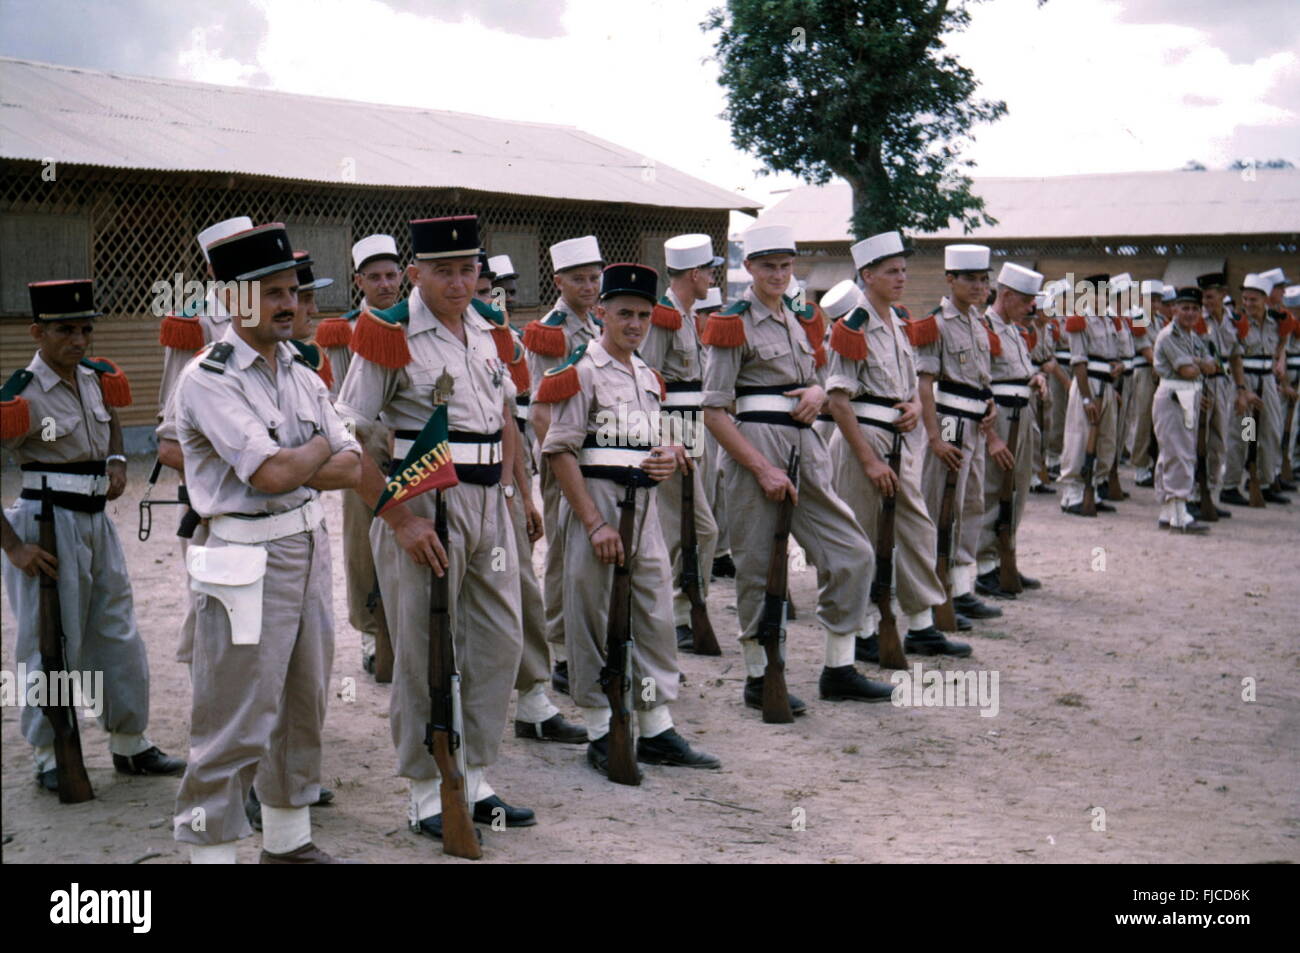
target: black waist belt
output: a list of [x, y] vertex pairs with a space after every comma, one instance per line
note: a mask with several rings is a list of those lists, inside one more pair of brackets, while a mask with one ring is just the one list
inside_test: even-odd
[[[810, 425], [796, 420], [789, 412], [760, 410], [737, 412], [736, 417], [738, 421], [772, 424], [803, 429], [808, 429]], [[782, 396], [788, 391], [809, 386], [811, 384], [788, 383], [784, 384], [742, 387], [738, 387], [735, 392], [737, 398], [753, 396]]]
[[1029, 378], [1021, 379], [1004, 379], [993, 381], [993, 398], [996, 405], [1000, 407], [1015, 408], [1023, 408], [1029, 405], [1029, 398], [1015, 395], [997, 394], [995, 385], [1006, 384], [1029, 387]]
[[[460, 482], [485, 486], [497, 485], [500, 481], [502, 466], [500, 462], [493, 464], [454, 464], [457, 478]], [[474, 432], [450, 431], [448, 435], [448, 443], [481, 444], [496, 443], [502, 440], [502, 430], [489, 434]], [[413, 430], [395, 430], [394, 435], [397, 439], [413, 440], [418, 439], [421, 431]], [[394, 460], [390, 472], [390, 476], [400, 472], [402, 460]]]
[[[1105, 384], [1114, 384], [1115, 380], [1108, 371], [1095, 370], [1089, 367], [1086, 372], [1089, 378]], [[1109, 365], [1114, 363], [1115, 359], [1090, 355], [1087, 356], [1087, 362], [1100, 362]]]
[[[102, 476], [106, 474], [106, 462], [102, 460], [94, 460], [71, 463], [50, 463], [28, 462], [20, 465], [20, 470], [24, 472], [71, 474], [95, 476]], [[99, 513], [104, 511], [108, 497], [102, 495], [91, 495], [58, 491], [51, 491], [51, 502], [55, 506], [74, 511], [89, 513]], [[41, 490], [23, 488], [19, 495], [22, 500], [41, 501]]]
[[[585, 478], [609, 480], [621, 486], [633, 486], [639, 488], [654, 488], [658, 483], [638, 464], [641, 456], [648, 455], [654, 448], [648, 445], [623, 444], [615, 448], [619, 453], [626, 453], [630, 462], [626, 466], [580, 463], [580, 471]], [[583, 449], [612, 449], [607, 446], [602, 446], [597, 434], [589, 433], [584, 440]]]
[[700, 413], [702, 409], [701, 401], [703, 392], [701, 381], [696, 380], [692, 381], [673, 381], [665, 382], [665, 391], [667, 395], [678, 394], [695, 394], [696, 401], [688, 403], [666, 401], [660, 404], [662, 412], [674, 414], [687, 413]]
[[[893, 409], [899, 403], [904, 402], [906, 398], [892, 398], [880, 397], [864, 393], [850, 400], [850, 404], [859, 403], [866, 403]], [[873, 418], [855, 414], [858, 423], [877, 427], [892, 433], [896, 432], [896, 427], [891, 423]], [[818, 422], [836, 422], [831, 414], [819, 414], [817, 418]]]

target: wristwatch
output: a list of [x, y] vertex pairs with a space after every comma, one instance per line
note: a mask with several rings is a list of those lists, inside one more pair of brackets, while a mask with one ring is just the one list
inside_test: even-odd
[[1090, 406], [1093, 402], [1093, 398], [1089, 397], [1085, 397], [1083, 400], [1083, 406]]
[[501, 488], [506, 499], [510, 500], [514, 498], [516, 494], [516, 489], [513, 484], [506, 484]]

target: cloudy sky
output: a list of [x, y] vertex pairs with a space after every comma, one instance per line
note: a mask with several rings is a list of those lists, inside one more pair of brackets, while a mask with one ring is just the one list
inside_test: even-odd
[[[573, 125], [767, 204], [775, 191], [799, 184], [787, 176], [757, 176], [758, 162], [731, 146], [709, 38], [698, 26], [716, 0], [209, 0], [203, 4], [171, 0], [0, 0], [0, 54], [76, 66]], [[974, 7], [970, 31], [952, 38], [951, 48], [982, 82], [984, 96], [1006, 100], [1010, 114], [995, 125], [979, 128], [966, 154], [978, 162], [977, 175], [1018, 176], [1178, 168], [1192, 158], [1218, 168], [1239, 157], [1286, 157], [1300, 166], [1300, 4], [1294, 0], [1054, 0], [990, 0]]]

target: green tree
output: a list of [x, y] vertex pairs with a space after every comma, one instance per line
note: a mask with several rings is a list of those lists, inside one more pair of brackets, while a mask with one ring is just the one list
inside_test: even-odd
[[1007, 112], [1004, 102], [972, 98], [979, 81], [945, 49], [944, 36], [965, 29], [970, 19], [965, 0], [728, 0], [726, 9], [713, 9], [701, 27], [719, 33], [715, 48], [734, 145], [757, 156], [769, 171], [790, 172], [818, 185], [837, 175], [849, 183], [853, 194], [852, 233], [859, 238], [891, 229], [935, 231], [957, 219], [966, 231], [995, 221], [985, 213], [983, 200], [970, 192], [971, 179], [962, 172], [975, 164], [960, 157], [961, 142], [977, 122], [992, 122]]

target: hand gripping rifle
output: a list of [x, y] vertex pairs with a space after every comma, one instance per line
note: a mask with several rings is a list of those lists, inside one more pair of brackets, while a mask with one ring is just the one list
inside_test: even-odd
[[[53, 729], [59, 801], [63, 803], [79, 803], [95, 798], [83, 761], [76, 711], [71, 698], [60, 699], [55, 689], [60, 682], [69, 689], [72, 684], [68, 674], [57, 580], [39, 570], [39, 646], [42, 670], [47, 682], [46, 702], [41, 710]], [[58, 555], [52, 492], [43, 477], [41, 492], [38, 537], [38, 546], [57, 560]], [[72, 571], [72, 564], [69, 560], [62, 571]]]
[[693, 644], [692, 650], [696, 655], [721, 656], [721, 650], [709, 618], [705, 601], [702, 594], [695, 517], [694, 466], [682, 472], [680, 537], [682, 568], [679, 583], [681, 590], [691, 604], [690, 616]]
[[[937, 530], [937, 546], [936, 571], [945, 590], [945, 601], [934, 609], [935, 626], [944, 631], [957, 632], [957, 622], [951, 594], [950, 569], [954, 547], [953, 533], [956, 515], [957, 502], [955, 497], [959, 471], [947, 468]], [[955, 447], [962, 449], [965, 420], [959, 416], [956, 420]]]
[[1016, 457], [1021, 419], [1021, 406], [1011, 407], [1007, 447], [1013, 458], [1013, 465], [1010, 470], [1004, 471], [999, 492], [995, 530], [999, 560], [999, 587], [1007, 592], [1018, 593], [1023, 591], [1017, 565], [1013, 528], [1016, 482], [1018, 466], [1014, 461]]
[[641, 784], [641, 773], [637, 765], [633, 743], [631, 720], [632, 706], [630, 701], [632, 660], [631, 609], [631, 582], [630, 569], [635, 522], [636, 494], [635, 480], [630, 475], [620, 506], [619, 533], [623, 551], [623, 562], [613, 567], [613, 580], [606, 632], [605, 663], [598, 678], [611, 708], [611, 720], [608, 738], [607, 777], [615, 783], [635, 786]]
[[[478, 834], [472, 823], [466, 780], [460, 674], [457, 670], [449, 609], [449, 575], [445, 572], [441, 577], [431, 570], [430, 639], [428, 658], [428, 681], [431, 703], [431, 719], [427, 726], [425, 743], [436, 762], [441, 777], [440, 790], [443, 826], [443, 849], [446, 854], [471, 859], [481, 859], [482, 851]], [[445, 552], [449, 550], [446, 504], [442, 490], [436, 490], [435, 529]]]
[[906, 660], [899, 636], [896, 619], [892, 610], [892, 584], [895, 543], [895, 521], [897, 493], [901, 491], [901, 434], [895, 431], [892, 436], [892, 442], [887, 463], [893, 472], [900, 475], [900, 484], [894, 495], [882, 496], [877, 543], [875, 574], [871, 588], [871, 599], [877, 607], [880, 617], [877, 636], [879, 662], [882, 668], [901, 670], [906, 669]]
[[[766, 652], [766, 663], [763, 686], [762, 717], [765, 723], [791, 723], [795, 719], [790, 705], [784, 670], [783, 647], [788, 595], [788, 546], [793, 514], [794, 500], [788, 493], [781, 502], [774, 533], [774, 541], [770, 559], [762, 615], [756, 637]], [[800, 452], [795, 446], [791, 450], [786, 472], [788, 478], [797, 491], [799, 476]]]

